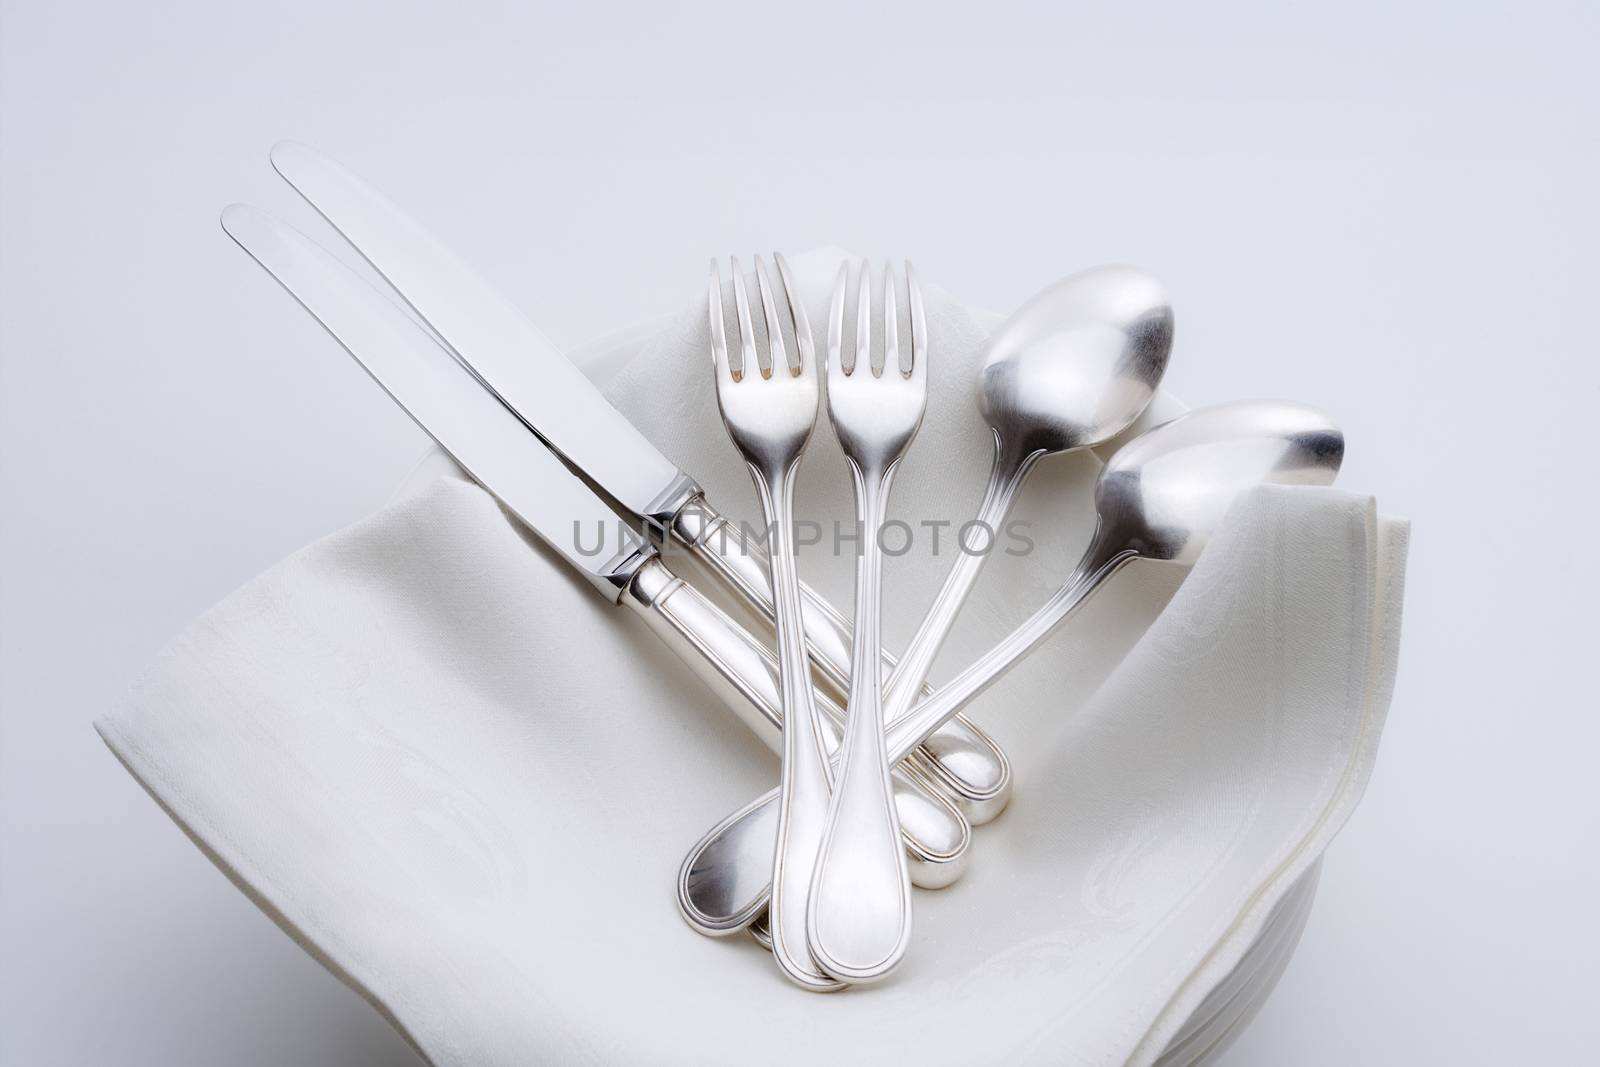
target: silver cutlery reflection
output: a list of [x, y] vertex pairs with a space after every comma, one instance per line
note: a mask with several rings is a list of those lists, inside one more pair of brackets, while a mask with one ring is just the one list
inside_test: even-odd
[[[765, 360], [759, 360], [747, 292], [737, 258], [730, 261], [736, 308], [738, 358], [735, 364], [726, 338], [720, 269], [712, 262], [708, 304], [714, 379], [719, 409], [728, 434], [743, 457], [757, 489], [771, 538], [770, 565], [784, 725], [777, 829], [772, 866], [770, 911], [771, 951], [786, 977], [813, 990], [836, 990], [841, 984], [820, 968], [807, 947], [806, 902], [829, 804], [829, 759], [813, 699], [810, 672], [804, 645], [794, 541], [794, 475], [816, 422], [820, 401], [819, 372], [805, 312], [796, 295], [783, 257], [775, 257], [795, 338], [794, 360], [790, 359], [770, 277], [759, 255], [754, 264], [767, 343]], [[897, 825], [891, 848], [903, 865]]]
[[944, 583], [889, 680], [884, 706], [890, 723], [903, 716], [917, 699], [935, 658], [973, 586], [1023, 482], [1042, 457], [1097, 446], [1119, 435], [1146, 409], [1165, 371], [1173, 339], [1173, 314], [1165, 290], [1154, 278], [1136, 268], [1112, 265], [1094, 268], [1069, 277], [1039, 293], [1006, 319], [987, 345], [978, 390], [979, 409], [993, 432], [995, 453], [985, 496], [972, 526], [974, 541], [957, 555]]
[[[699, 485], [652, 446], [522, 313], [388, 199], [334, 161], [305, 146], [286, 142], [272, 149], [272, 162], [281, 175], [347, 239], [408, 303], [466, 367], [547, 444], [631, 513], [689, 550], [730, 589], [771, 620], [773, 615], [769, 576], [761, 547], [746, 545], [738, 524], [727, 521], [706, 499]], [[939, 732], [912, 763], [947, 792], [975, 822], [985, 821], [1002, 811], [1009, 793], [1009, 767], [1001, 750], [971, 724], [958, 719]], [[802, 611], [809, 649], [819, 673], [842, 695], [849, 677], [850, 627], [833, 607], [802, 584]], [[930, 888], [951, 881], [957, 869], [948, 864], [913, 867], [913, 878]]]
[[852, 670], [845, 735], [810, 894], [806, 928], [813, 957], [831, 976], [854, 984], [879, 980], [898, 965], [909, 943], [912, 922], [909, 881], [890, 786], [891, 767], [885, 747], [880, 668], [882, 552], [879, 541], [894, 473], [922, 423], [927, 398], [928, 336], [922, 297], [909, 262], [906, 267], [910, 360], [902, 360], [895, 275], [889, 265], [884, 268], [882, 307], [884, 354], [881, 366], [875, 366], [871, 352], [872, 284], [867, 262], [860, 269], [853, 359], [848, 367], [843, 359], [849, 265], [841, 266], [830, 309], [827, 360], [828, 411], [854, 481], [860, 554], [857, 564]]
[[[777, 662], [764, 642], [745, 631], [666, 566], [656, 549], [624, 528], [615, 512], [468, 371], [397, 306], [303, 235], [256, 209], [235, 204], [224, 212], [221, 223], [230, 236], [289, 291], [456, 462], [614, 603], [627, 604], [670, 649], [776, 747], [780, 712]], [[937, 874], [962, 865], [971, 832], [962, 816], [944, 800], [903, 778], [897, 782], [897, 805], [914, 867]], [[762, 886], [770, 879], [771, 837], [763, 847]]]
[[[1095, 494], [1098, 521], [1096, 532], [1080, 563], [1046, 605], [986, 654], [888, 730], [886, 745], [890, 762], [901, 759], [924, 734], [993, 684], [1067, 619], [1119, 569], [1138, 558], [1192, 563], [1239, 494], [1260, 484], [1323, 485], [1331, 484], [1343, 460], [1344, 442], [1340, 430], [1325, 414], [1303, 405], [1276, 401], [1245, 401], [1197, 410], [1151, 430], [1119, 449], [1097, 479]], [[728, 817], [692, 849], [684, 867], [696, 866], [703, 891], [692, 904], [712, 921], [725, 912], [742, 914], [760, 910], [760, 900], [737, 899], [763, 865], [762, 850], [770, 847], [775, 794], [768, 794]], [[750, 869], [740, 872], [735, 857], [747, 856]], [[715, 865], [704, 862], [711, 854], [723, 861]]]
[[[1034, 296], [1003, 323], [987, 347], [979, 384], [979, 405], [994, 434], [995, 454], [988, 488], [974, 528], [996, 537], [1024, 478], [1044, 455], [1098, 445], [1121, 433], [1148, 405], [1167, 363], [1173, 335], [1173, 315], [1165, 290], [1154, 278], [1132, 267], [1106, 266], [1075, 274]], [[927, 695], [926, 676], [986, 558], [987, 551], [959, 552], [944, 584], [888, 681], [883, 700], [883, 715], [891, 726]], [[731, 921], [749, 923], [758, 914], [765, 887], [724, 877], [725, 868], [693, 853], [680, 869], [678, 892], [680, 908], [690, 924], [715, 937], [729, 932]], [[742, 816], [736, 812], [702, 838], [701, 843], [724, 840], [722, 833]]]

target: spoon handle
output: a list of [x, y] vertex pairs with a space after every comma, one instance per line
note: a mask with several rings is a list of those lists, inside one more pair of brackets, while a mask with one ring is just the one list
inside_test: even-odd
[[1088, 556], [1049, 601], [997, 645], [900, 720], [889, 727], [886, 745], [891, 763], [902, 759], [945, 721], [1002, 677], [1076, 611], [1106, 581], [1138, 554], [1128, 549], [1092, 564]]
[[897, 965], [908, 947], [911, 930], [910, 885], [891, 788], [890, 767], [885, 746], [880, 662], [882, 552], [879, 542], [892, 471], [863, 471], [852, 458], [850, 463], [856, 482], [857, 512], [863, 535], [858, 565], [852, 662], [857, 668], [851, 676], [845, 737], [810, 894], [807, 929], [812, 956], [831, 975], [847, 982], [862, 983], [879, 980]]
[[[915, 702], [936, 657], [989, 554], [993, 542], [1025, 478], [1042, 453], [1019, 453], [1008, 447], [997, 435], [995, 458], [978, 517], [962, 529], [956, 559], [943, 584], [888, 681], [884, 698], [885, 719], [892, 724], [904, 716]], [[989, 544], [973, 544], [987, 530]], [[973, 530], [979, 531], [972, 538], [966, 535]]]

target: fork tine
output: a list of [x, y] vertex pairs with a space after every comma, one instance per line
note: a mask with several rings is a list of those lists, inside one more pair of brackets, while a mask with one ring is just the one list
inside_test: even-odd
[[872, 373], [871, 348], [871, 273], [868, 261], [862, 260], [858, 292], [856, 349], [852, 369], [859, 369], [862, 358], [867, 360], [867, 372]]
[[849, 276], [849, 262], [841, 263], [832, 294], [828, 319], [827, 369], [830, 382], [837, 376], [843, 376], [847, 373], [843, 361], [843, 346], [845, 307]]
[[773, 257], [776, 264], [794, 325], [798, 360], [801, 374], [809, 373], [815, 366], [816, 360], [813, 339], [805, 309], [786, 259], [781, 253], [774, 252]]
[[927, 326], [922, 294], [911, 263], [908, 259], [905, 263], [905, 268], [911, 323], [912, 363], [911, 376], [916, 379], [925, 378], [928, 358], [928, 345]]
[[713, 362], [716, 373], [719, 377], [725, 374], [732, 376], [726, 338], [724, 313], [722, 301], [722, 286], [719, 263], [714, 257], [710, 264], [710, 272], [708, 296], [709, 325]]
[[897, 302], [895, 288], [895, 277], [891, 261], [886, 261], [884, 269], [884, 287], [883, 310], [885, 345], [885, 351], [882, 374], [886, 375], [892, 372], [898, 374], [902, 373], [899, 349], [899, 330]]
[[769, 377], [781, 368], [793, 375], [798, 375], [800, 369], [791, 366], [783, 336], [769, 274], [760, 255], [755, 255], [754, 260], [756, 277], [768, 339], [768, 365], [764, 375]]
[[759, 367], [754, 344], [754, 334], [747, 293], [737, 257], [730, 257], [730, 264], [732, 273], [738, 324], [740, 337], [740, 366], [732, 371], [732, 377], [735, 382], [740, 381], [753, 363]]

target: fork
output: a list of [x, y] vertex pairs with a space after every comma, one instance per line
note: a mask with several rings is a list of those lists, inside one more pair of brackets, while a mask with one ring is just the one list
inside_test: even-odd
[[724, 425], [751, 472], [771, 535], [770, 555], [783, 721], [779, 813], [769, 914], [773, 954], [785, 976], [807, 988], [825, 992], [841, 986], [812, 959], [806, 940], [806, 900], [826, 814], [830, 784], [827, 749], [814, 700], [802, 622], [793, 530], [794, 474], [818, 417], [820, 388], [809, 325], [785, 259], [774, 255], [794, 329], [796, 358], [790, 363], [769, 273], [759, 255], [753, 260], [767, 337], [767, 362], [759, 363], [749, 301], [738, 259], [730, 259], [739, 339], [739, 365], [733, 367], [725, 333], [720, 270], [715, 259], [711, 264], [709, 311], [716, 392]]
[[832, 976], [853, 984], [884, 978], [903, 958], [911, 933], [910, 883], [890, 786], [890, 767], [885, 746], [882, 695], [881, 627], [882, 531], [893, 476], [923, 420], [927, 391], [927, 329], [920, 291], [910, 263], [905, 268], [911, 339], [909, 367], [902, 365], [895, 275], [891, 265], [884, 265], [882, 306], [884, 357], [880, 368], [871, 359], [872, 282], [868, 264], [863, 260], [858, 287], [854, 358], [848, 367], [843, 360], [848, 263], [841, 268], [833, 292], [829, 322], [826, 377], [829, 414], [853, 478], [861, 548], [857, 566], [852, 666], [845, 736], [808, 903], [808, 942], [814, 959]]

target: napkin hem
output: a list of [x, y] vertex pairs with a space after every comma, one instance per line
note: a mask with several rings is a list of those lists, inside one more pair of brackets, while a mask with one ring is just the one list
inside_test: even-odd
[[1369, 641], [1362, 709], [1350, 755], [1332, 795], [1303, 838], [1237, 910], [1233, 923], [1203, 956], [1158, 1013], [1126, 1063], [1133, 1067], [1145, 1067], [1158, 1061], [1211, 990], [1223, 982], [1270, 920], [1274, 908], [1307, 872], [1319, 863], [1358, 805], [1376, 758], [1377, 743], [1385, 723], [1396, 679], [1403, 610], [1403, 592], [1409, 542], [1409, 522], [1379, 517], [1374, 497], [1366, 497], [1366, 513], [1373, 572], [1370, 582], [1372, 633]]

